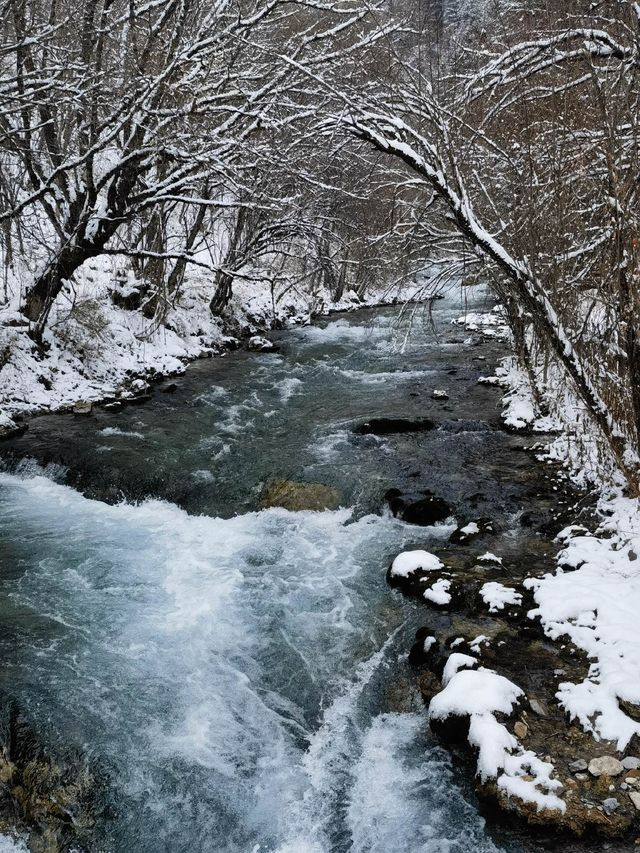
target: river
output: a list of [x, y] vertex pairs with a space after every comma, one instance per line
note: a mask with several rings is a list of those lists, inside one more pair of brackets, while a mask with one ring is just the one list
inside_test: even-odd
[[[430, 489], [450, 502], [460, 520], [486, 515], [512, 527], [527, 488], [523, 456], [517, 439], [500, 429], [499, 391], [476, 383], [505, 353], [505, 344], [471, 335], [450, 323], [465, 310], [459, 292], [435, 304], [433, 327], [424, 309], [398, 320], [398, 308], [354, 312], [274, 335], [279, 353], [238, 353], [192, 365], [171, 395], [158, 390], [147, 404], [116, 411], [97, 410], [88, 418], [60, 415], [35, 418], [25, 436], [4, 443], [5, 470], [0, 476], [0, 692], [12, 698], [54, 754], [78, 756], [102, 778], [101, 805], [92, 827], [79, 833], [79, 850], [142, 853], [395, 853], [488, 853], [519, 850], [516, 840], [492, 839], [478, 813], [469, 779], [432, 740], [421, 703], [412, 693], [406, 653], [424, 610], [387, 588], [384, 572], [393, 556], [408, 545], [436, 549], [452, 527], [419, 528], [397, 521], [385, 510], [383, 496], [389, 487]], [[343, 508], [319, 513], [259, 508], [261, 487], [272, 478], [327, 484], [339, 490]], [[375, 415], [434, 418], [439, 427], [431, 432], [384, 437], [355, 435], [353, 426]], [[447, 390], [449, 401], [432, 400], [434, 388]]]

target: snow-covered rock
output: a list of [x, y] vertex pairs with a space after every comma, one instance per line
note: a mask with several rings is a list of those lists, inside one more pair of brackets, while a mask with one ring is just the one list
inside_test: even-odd
[[481, 599], [489, 606], [489, 612], [494, 613], [503, 610], [506, 605], [517, 605], [521, 603], [522, 599], [522, 595], [513, 588], [505, 586], [498, 582], [488, 582], [483, 585], [480, 590]]
[[395, 558], [391, 566], [390, 575], [395, 578], [406, 578], [418, 571], [430, 572], [442, 569], [444, 565], [436, 556], [424, 550], [415, 550], [402, 553]]
[[449, 676], [443, 690], [432, 699], [429, 708], [430, 724], [445, 741], [465, 739], [477, 752], [477, 773], [481, 781], [495, 780], [498, 789], [508, 797], [515, 797], [542, 810], [566, 811], [566, 804], [555, 792], [562, 786], [559, 781], [551, 778], [554, 768], [550, 763], [541, 760], [531, 750], [525, 750], [504, 724], [497, 719], [496, 714], [512, 715], [523, 695], [522, 690], [506, 678], [488, 669], [470, 669], [465, 667], [465, 656], [456, 655], [450, 669], [455, 671]]

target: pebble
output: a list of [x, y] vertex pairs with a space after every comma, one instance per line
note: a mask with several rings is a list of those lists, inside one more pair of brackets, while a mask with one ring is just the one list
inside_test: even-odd
[[583, 759], [579, 759], [574, 761], [569, 764], [569, 770], [574, 773], [580, 773], [586, 771], [588, 768], [588, 763]]
[[576, 780], [583, 782], [588, 780], [588, 775], [584, 773], [576, 773], [575, 776]]
[[624, 768], [621, 762], [613, 756], [603, 756], [592, 759], [588, 766], [588, 770], [591, 775], [598, 778], [602, 775], [607, 775], [611, 777], [620, 775], [623, 772]]
[[633, 792], [629, 794], [629, 797], [636, 810], [640, 811], [640, 792]]
[[624, 768], [628, 770], [636, 770], [640, 769], [640, 758], [629, 756], [624, 758], [623, 758], [621, 762]]
[[613, 814], [620, 804], [616, 798], [609, 798], [604, 800], [602, 805], [605, 813], [609, 815]]
[[528, 733], [528, 727], [525, 723], [521, 721], [517, 721], [514, 726], [514, 732], [517, 738], [522, 739], [526, 737]]

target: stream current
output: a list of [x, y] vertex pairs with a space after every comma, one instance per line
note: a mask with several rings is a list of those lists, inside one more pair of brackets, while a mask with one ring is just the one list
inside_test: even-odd
[[[516, 842], [491, 840], [467, 780], [429, 734], [424, 709], [411, 693], [406, 653], [424, 610], [387, 588], [384, 572], [393, 556], [406, 547], [437, 548], [453, 528], [410, 526], [390, 516], [382, 498], [389, 487], [430, 489], [451, 503], [460, 522], [487, 515], [513, 526], [527, 487], [517, 440], [500, 429], [499, 391], [476, 383], [505, 353], [505, 344], [473, 336], [450, 322], [465, 310], [458, 294], [435, 303], [433, 329], [422, 309], [399, 320], [399, 309], [364, 310], [274, 335], [278, 354], [237, 353], [192, 365], [171, 395], [157, 391], [149, 403], [115, 412], [96, 410], [90, 418], [55, 415], [34, 419], [27, 434], [2, 445], [5, 465], [0, 481], [0, 691], [13, 699], [55, 754], [78, 753], [105, 778], [107, 804], [82, 842], [83, 850], [146, 853], [483, 853], [518, 849]], [[259, 509], [261, 487], [272, 478], [326, 484], [339, 490], [343, 509], [321, 512]], [[355, 435], [354, 426], [374, 416], [431, 417], [438, 423], [433, 432], [383, 437]], [[434, 388], [447, 390], [449, 401], [432, 400]], [[518, 550], [517, 534], [510, 533], [504, 546]]]

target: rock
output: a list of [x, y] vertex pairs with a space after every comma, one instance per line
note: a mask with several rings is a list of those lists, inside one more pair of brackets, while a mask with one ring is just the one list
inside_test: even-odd
[[401, 418], [374, 418], [354, 428], [354, 433], [362, 435], [387, 435], [429, 431], [435, 428], [435, 424], [432, 420], [425, 418], [413, 420]]
[[608, 815], [611, 815], [617, 809], [619, 805], [619, 801], [614, 797], [604, 800], [602, 804], [604, 812]]
[[618, 704], [621, 710], [629, 717], [636, 722], [640, 722], [640, 706], [634, 703], [618, 698]]
[[589, 773], [596, 778], [605, 775], [612, 777], [620, 775], [623, 772], [624, 768], [621, 762], [613, 756], [603, 756], [592, 759], [588, 766]]
[[523, 722], [519, 720], [515, 723], [514, 728], [514, 732], [517, 738], [521, 740], [525, 738], [528, 734], [528, 726]]
[[579, 759], [574, 761], [569, 764], [569, 770], [573, 773], [582, 773], [588, 769], [588, 763], [583, 759]]
[[449, 395], [445, 390], [441, 389], [434, 389], [431, 395], [433, 399], [442, 400], [449, 400]]
[[291, 511], [336, 509], [340, 503], [340, 496], [337, 490], [324, 484], [306, 483], [301, 483], [285, 480], [276, 480], [268, 483], [264, 486], [260, 498], [262, 508], [275, 507], [281, 507]]
[[640, 759], [632, 756], [624, 757], [621, 762], [623, 767], [627, 770], [636, 770], [640, 769]]
[[423, 499], [415, 502], [406, 506], [400, 514], [400, 518], [408, 523], [423, 526], [430, 526], [439, 521], [442, 521], [451, 515], [451, 508], [443, 499], [433, 496], [428, 496]]
[[74, 414], [79, 415], [90, 415], [92, 411], [92, 405], [93, 405], [91, 401], [77, 401], [73, 406], [72, 410]]
[[110, 411], [117, 411], [122, 409], [125, 405], [120, 401], [114, 401], [104, 404], [104, 409]]
[[176, 383], [170, 383], [166, 385], [161, 389], [163, 393], [173, 393], [177, 390], [178, 386]]
[[447, 502], [440, 498], [429, 493], [424, 492], [425, 496], [417, 499], [405, 496], [397, 489], [391, 489], [386, 492], [385, 497], [394, 516], [400, 518], [408, 523], [424, 526], [430, 526], [437, 522], [442, 521], [451, 515], [451, 508]]
[[628, 795], [632, 803], [636, 810], [640, 811], [640, 792], [633, 792]]
[[[529, 705], [533, 713], [539, 716], [544, 717], [548, 716], [548, 710], [544, 704], [539, 700], [533, 697], [529, 697]], [[588, 765], [584, 761], [584, 770], [586, 770]]]
[[255, 335], [250, 337], [247, 343], [247, 348], [252, 351], [265, 352], [274, 352], [276, 349], [275, 345], [267, 339], [259, 335]]
[[130, 390], [137, 394], [144, 394], [148, 389], [148, 385], [142, 378], [138, 378], [133, 380], [130, 384]]
[[439, 680], [435, 674], [426, 670], [419, 675], [417, 681], [420, 692], [425, 703], [428, 705], [435, 695], [440, 692], [442, 686]]
[[589, 777], [586, 773], [576, 773], [575, 776], [576, 780], [582, 782], [588, 781]]
[[449, 542], [453, 544], [464, 544], [488, 533], [494, 532], [493, 527], [493, 523], [490, 519], [482, 518], [457, 528], [450, 536]]
[[0, 413], [0, 439], [15, 437], [24, 433], [28, 428], [26, 423], [22, 424], [18, 424], [11, 418]]

